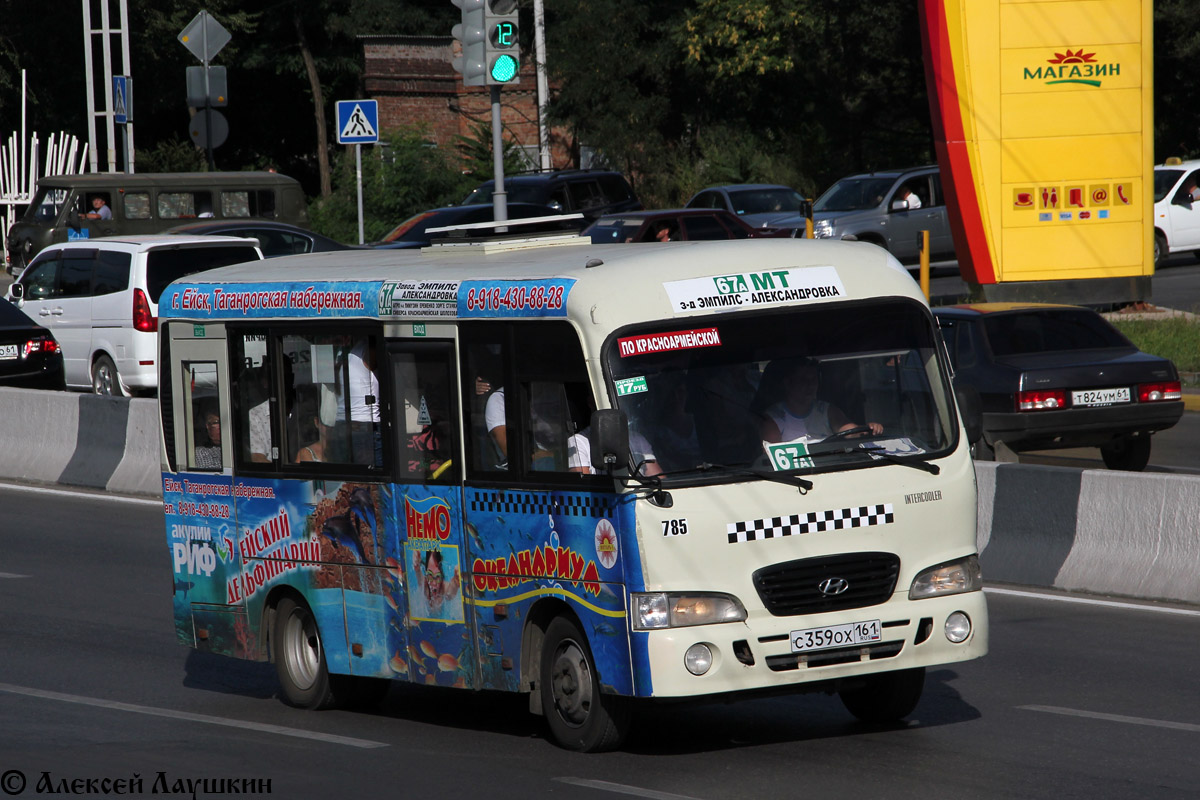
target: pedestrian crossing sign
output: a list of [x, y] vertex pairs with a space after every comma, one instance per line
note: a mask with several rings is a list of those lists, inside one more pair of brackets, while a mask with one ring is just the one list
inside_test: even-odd
[[336, 102], [337, 130], [337, 143], [342, 144], [378, 143], [378, 106], [376, 100], [351, 100]]

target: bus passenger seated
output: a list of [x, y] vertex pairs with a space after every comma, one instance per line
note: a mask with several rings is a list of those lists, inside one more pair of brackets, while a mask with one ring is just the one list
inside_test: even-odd
[[[803, 438], [820, 441], [836, 433], [859, 427], [857, 423], [850, 421], [838, 407], [817, 398], [819, 378], [816, 362], [805, 357], [769, 365], [781, 371], [780, 378], [782, 385], [783, 399], [766, 408], [761, 428], [762, 441], [773, 443], [795, 441]], [[867, 425], [873, 435], [882, 433], [882, 425], [870, 421]]]

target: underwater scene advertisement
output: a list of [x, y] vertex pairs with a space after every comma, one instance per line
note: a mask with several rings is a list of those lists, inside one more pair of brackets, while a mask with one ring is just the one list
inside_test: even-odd
[[164, 504], [175, 586], [174, 609], [179, 641], [207, 651], [251, 659], [266, 659], [266, 633], [258, 629], [268, 595], [281, 584], [297, 588], [318, 620], [330, 672], [400, 679], [429, 685], [516, 691], [520, 686], [522, 634], [529, 610], [540, 598], [555, 597], [569, 605], [581, 622], [606, 690], [633, 694], [624, 584], [641, 585], [631, 509], [614, 495], [466, 489], [451, 486], [391, 485], [313, 480], [266, 480], [185, 474], [163, 474]]
[[579, 617], [605, 688], [623, 694], [632, 694], [624, 589], [625, 538], [618, 534], [618, 498], [614, 495], [556, 491], [538, 492], [467, 488], [466, 493], [466, 529], [470, 554], [470, 597], [477, 614], [484, 688], [517, 689], [524, 621], [532, 604], [545, 597], [562, 598]]

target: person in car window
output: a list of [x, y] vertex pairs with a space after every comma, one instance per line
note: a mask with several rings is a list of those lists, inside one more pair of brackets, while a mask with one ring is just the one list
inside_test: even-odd
[[97, 195], [92, 197], [92, 204], [93, 210], [84, 214], [85, 218], [89, 219], [110, 220], [112, 216], [111, 210], [103, 197]]
[[922, 207], [922, 203], [918, 195], [913, 192], [910, 187], [906, 186], [901, 188], [898, 194], [898, 199], [906, 201], [908, 210], [915, 210]]

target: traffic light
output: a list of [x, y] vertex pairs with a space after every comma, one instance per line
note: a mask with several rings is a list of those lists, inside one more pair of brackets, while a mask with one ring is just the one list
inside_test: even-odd
[[485, 47], [486, 85], [502, 85], [519, 83], [519, 29], [517, 0], [485, 0], [484, 29], [486, 33]]
[[451, 0], [461, 11], [461, 22], [453, 27], [451, 35], [461, 43], [462, 55], [453, 60], [453, 68], [462, 74], [464, 86], [482, 86], [487, 84], [486, 77], [487, 69], [486, 65], [485, 0]]

